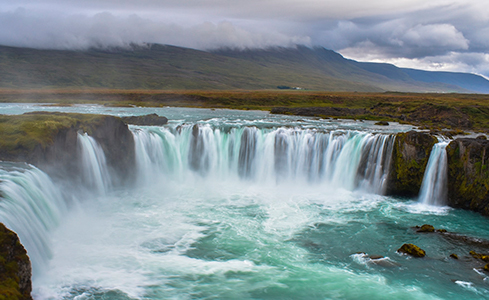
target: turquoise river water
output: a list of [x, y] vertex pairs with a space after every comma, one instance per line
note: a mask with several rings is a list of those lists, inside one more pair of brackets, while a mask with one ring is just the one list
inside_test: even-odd
[[[76, 183], [49, 176], [34, 166], [0, 161], [0, 222], [18, 233], [33, 263], [33, 295], [35, 299], [405, 299], [489, 299], [489, 277], [469, 257], [470, 246], [433, 234], [418, 234], [411, 228], [425, 223], [467, 236], [489, 239], [489, 219], [474, 213], [445, 207], [437, 179], [444, 168], [439, 165], [425, 176], [434, 182], [424, 184], [422, 200], [384, 196], [394, 133], [413, 129], [405, 125], [375, 126], [371, 122], [330, 120], [272, 115], [265, 112], [176, 108], [110, 108], [94, 105], [58, 107], [29, 104], [0, 104], [2, 114], [18, 114], [30, 111], [58, 111], [107, 114], [122, 116], [156, 113], [170, 119], [166, 126], [129, 126], [135, 137], [137, 167], [133, 170], [135, 183], [123, 187], [115, 184], [105, 162], [105, 155], [94, 139], [81, 132], [78, 137], [82, 155], [80, 162], [83, 181]], [[395, 252], [403, 243], [415, 243], [427, 252], [426, 258], [417, 259]], [[458, 254], [460, 260], [450, 259], [451, 252]], [[382, 255], [382, 259], [369, 259], [370, 255]]]

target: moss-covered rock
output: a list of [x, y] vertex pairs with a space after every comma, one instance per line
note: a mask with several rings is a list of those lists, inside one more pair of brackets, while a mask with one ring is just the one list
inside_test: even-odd
[[125, 175], [132, 173], [135, 163], [133, 136], [127, 126], [120, 118], [112, 116], [85, 114], [35, 112], [19, 115], [0, 115], [0, 160], [11, 161], [19, 161], [31, 163], [53, 175], [64, 176], [79, 173], [79, 148], [77, 136], [78, 132], [86, 132], [98, 142], [106, 155], [108, 165], [116, 175]]
[[414, 197], [418, 195], [421, 185], [426, 167], [432, 148], [437, 142], [437, 138], [427, 133], [411, 131], [406, 133], [400, 133], [396, 135], [392, 156], [392, 160], [387, 187], [387, 194]]
[[489, 216], [489, 141], [482, 139], [461, 138], [451, 142], [447, 147], [448, 173], [448, 204], [453, 207], [461, 208], [475, 211]]
[[413, 244], [403, 244], [397, 251], [401, 253], [403, 253], [416, 257], [424, 257], [426, 254], [424, 250]]
[[485, 254], [478, 253], [474, 251], [470, 251], [469, 254], [473, 257], [477, 259], [484, 260], [482, 261], [489, 262], [489, 255]]
[[16, 234], [5, 227], [4, 224], [0, 223], [0, 300], [15, 300], [32, 299], [31, 294], [32, 287], [31, 280], [31, 265], [25, 249], [21, 244]]
[[416, 232], [424, 233], [429, 232], [435, 232], [435, 228], [431, 225], [427, 224], [426, 224], [422, 225], [422, 226], [418, 228]]

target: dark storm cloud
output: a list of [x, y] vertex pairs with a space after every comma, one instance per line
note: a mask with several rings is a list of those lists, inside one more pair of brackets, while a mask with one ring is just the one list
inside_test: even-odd
[[456, 68], [461, 71], [472, 71], [488, 75], [489, 13], [483, 0], [434, 0], [430, 1], [408, 0], [387, 1], [383, 0], [362, 1], [358, 0], [329, 1], [323, 0], [250, 0], [246, 1], [228, 0], [79, 0], [21, 0], [17, 1], [0, 0], [0, 44], [41, 48], [82, 49], [93, 47], [125, 46], [134, 43], [155, 43], [170, 44], [201, 49], [209, 49], [222, 47], [255, 48], [301, 44], [323, 46], [337, 51], [353, 59], [395, 62], [401, 65], [443, 70]]

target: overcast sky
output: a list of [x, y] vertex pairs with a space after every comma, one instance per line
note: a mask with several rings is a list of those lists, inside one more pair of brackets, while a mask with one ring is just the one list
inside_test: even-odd
[[297, 45], [320, 46], [337, 51], [346, 57], [362, 61], [389, 62], [399, 66], [424, 69], [471, 72], [489, 77], [489, 5], [487, 0], [344, 0], [337, 1], [324, 0], [0, 0], [0, 45], [58, 49], [85, 49], [91, 47], [125, 46], [131, 43], [160, 43], [202, 49], [213, 49], [221, 47], [254, 48]]

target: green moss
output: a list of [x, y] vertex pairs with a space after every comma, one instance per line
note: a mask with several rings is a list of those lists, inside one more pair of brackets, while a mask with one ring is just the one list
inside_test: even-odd
[[423, 232], [421, 233], [430, 232], [434, 232], [435, 230], [435, 229], [432, 225], [426, 224], [422, 225], [417, 231], [418, 232]]
[[409, 254], [410, 255], [416, 257], [424, 257], [426, 254], [424, 250], [413, 244], [403, 244], [397, 251], [401, 253]]
[[484, 271], [489, 272], [489, 264], [487, 264], [483, 267]]
[[429, 134], [417, 132], [408, 132], [406, 133], [400, 133], [396, 135], [396, 139], [393, 151], [393, 168], [390, 181], [391, 181], [392, 190], [391, 192], [395, 194], [408, 196], [412, 197], [417, 196], [423, 179], [424, 173], [432, 148], [437, 141], [436, 137]]
[[104, 121], [105, 116], [86, 114], [48, 113], [29, 113], [21, 115], [0, 115], [0, 155], [5, 158], [26, 156], [31, 152], [38, 147], [44, 148], [53, 143], [54, 139], [61, 131], [76, 127], [90, 133], [94, 127]]
[[486, 156], [487, 146], [484, 141], [479, 140], [470, 142], [461, 140], [453, 142], [447, 147], [448, 161], [448, 172], [449, 184], [450, 204], [456, 207], [460, 207], [477, 211], [489, 216], [489, 208], [488, 204], [489, 192], [489, 160]]
[[0, 300], [5, 299], [11, 300], [18, 299], [30, 299], [30, 291], [21, 291], [19, 286], [20, 280], [19, 276], [18, 276], [20, 264], [30, 264], [29, 259], [25, 250], [21, 245], [16, 235], [5, 227], [1, 222], [0, 225]]
[[477, 259], [484, 260], [482, 261], [489, 262], [489, 255], [477, 253], [474, 251], [470, 251], [469, 254], [473, 257]]

